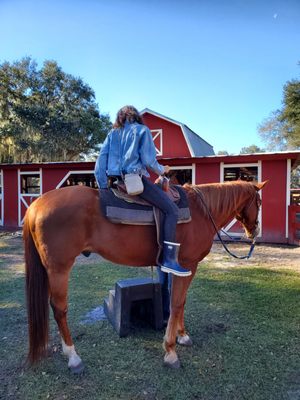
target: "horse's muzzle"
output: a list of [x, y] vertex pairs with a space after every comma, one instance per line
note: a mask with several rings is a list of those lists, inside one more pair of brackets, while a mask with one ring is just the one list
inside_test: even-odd
[[250, 231], [245, 232], [247, 233], [247, 237], [252, 240], [256, 239], [256, 238], [258, 235], [260, 231], [260, 228], [258, 223], [254, 228], [253, 231], [249, 232]]

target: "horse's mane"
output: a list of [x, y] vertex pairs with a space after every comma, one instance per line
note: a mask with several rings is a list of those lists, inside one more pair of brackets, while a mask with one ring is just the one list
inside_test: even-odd
[[255, 190], [253, 183], [244, 181], [229, 181], [231, 182], [195, 185], [185, 184], [184, 187], [186, 190], [188, 198], [197, 203], [197, 208], [200, 208], [204, 215], [208, 215], [208, 211], [200, 197], [202, 196], [208, 208], [211, 213], [221, 213], [225, 215], [228, 213], [228, 210], [237, 209], [241, 197], [253, 194]]

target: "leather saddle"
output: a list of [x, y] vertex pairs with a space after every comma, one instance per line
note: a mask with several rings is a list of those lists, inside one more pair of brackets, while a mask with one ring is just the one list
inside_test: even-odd
[[[103, 215], [113, 223], [117, 223], [133, 225], [156, 225], [159, 218], [160, 211], [156, 209], [153, 205], [142, 199], [138, 196], [131, 196], [126, 193], [125, 185], [123, 183], [119, 183], [108, 189], [100, 189], [100, 206]], [[184, 189], [180, 186], [174, 185], [170, 185], [169, 189], [166, 193], [173, 202], [178, 206], [179, 214], [178, 223], [186, 223], [191, 221], [191, 217], [186, 195]]]

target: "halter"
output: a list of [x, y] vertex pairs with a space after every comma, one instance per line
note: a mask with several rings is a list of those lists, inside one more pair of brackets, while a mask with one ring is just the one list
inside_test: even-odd
[[[245, 256], [238, 256], [231, 252], [226, 245], [223, 240], [216, 225], [214, 220], [206, 203], [203, 197], [202, 193], [198, 188], [194, 187], [195, 192], [201, 196], [199, 196], [201, 200], [201, 201], [205, 208], [208, 214], [214, 228], [218, 237], [226, 252], [233, 257], [237, 259], [249, 259], [251, 256], [253, 252], [256, 242], [255, 237], [252, 241], [248, 254]], [[249, 205], [248, 204], [245, 210], [246, 212], [250, 207], [254, 201], [254, 199], [257, 199], [257, 194], [256, 191]], [[255, 227], [257, 227], [257, 222], [256, 220]], [[257, 201], [257, 205], [259, 205], [258, 200]]]

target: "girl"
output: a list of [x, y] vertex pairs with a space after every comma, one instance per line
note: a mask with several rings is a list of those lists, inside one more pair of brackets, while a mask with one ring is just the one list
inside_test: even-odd
[[158, 163], [156, 159], [156, 152], [151, 132], [148, 127], [143, 124], [142, 119], [135, 107], [131, 106], [125, 106], [118, 111], [116, 119], [112, 129], [106, 138], [101, 148], [99, 156], [96, 162], [95, 171], [96, 178], [99, 188], [104, 189], [108, 187], [107, 181], [109, 177], [118, 177], [120, 180], [125, 174], [132, 173], [137, 173], [141, 175], [144, 187], [143, 191], [139, 196], [160, 209], [163, 216], [161, 228], [163, 244], [163, 252], [161, 268], [163, 272], [171, 273], [180, 276], [187, 276], [191, 275], [191, 271], [183, 268], [178, 264], [178, 255], [180, 244], [175, 243], [176, 228], [178, 217], [178, 208], [160, 188], [148, 179], [149, 175], [147, 169], [154, 171], [157, 175], [162, 175], [169, 172], [169, 166], [163, 166]]

